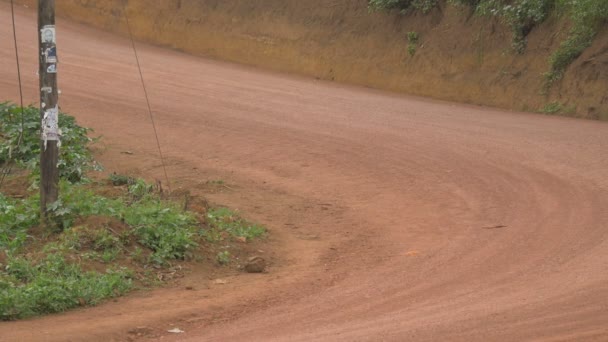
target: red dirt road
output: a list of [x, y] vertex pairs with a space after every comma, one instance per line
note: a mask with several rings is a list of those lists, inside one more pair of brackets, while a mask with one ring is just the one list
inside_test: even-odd
[[[270, 226], [276, 261], [268, 274], [237, 276], [220, 286], [194, 276], [195, 292], [172, 288], [137, 295], [97, 307], [28, 321], [0, 323], [0, 341], [121, 341], [137, 337], [127, 331], [140, 326], [149, 326], [155, 339], [170, 341], [579, 341], [608, 341], [608, 124], [429, 101], [266, 72], [140, 45], [141, 59], [171, 179], [177, 179], [172, 186], [193, 188], [209, 179], [225, 179], [235, 190], [210, 195], [211, 199], [240, 209], [248, 216]], [[104, 136], [105, 148], [102, 160], [108, 170], [137, 171], [151, 177], [163, 177], [132, 53], [127, 40], [68, 22], [58, 22], [61, 107]], [[20, 8], [17, 20], [28, 102], [36, 102], [35, 22], [33, 12]], [[16, 77], [7, 3], [0, 3], [0, 97], [17, 100]], [[165, 331], [177, 326], [187, 332], [170, 336]]]

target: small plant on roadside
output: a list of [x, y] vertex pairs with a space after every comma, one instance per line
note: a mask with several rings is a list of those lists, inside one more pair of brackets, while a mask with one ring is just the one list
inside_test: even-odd
[[439, 1], [437, 0], [412, 0], [411, 3], [411, 7], [425, 14], [429, 13], [431, 10], [438, 6]]
[[226, 251], [219, 252], [216, 256], [216, 258], [217, 262], [221, 265], [228, 265], [231, 261], [231, 256], [230, 252], [226, 250]]
[[409, 55], [413, 57], [416, 53], [417, 47], [419, 40], [419, 35], [416, 31], [412, 31], [407, 33], [408, 42], [408, 46], [407, 47]]
[[104, 250], [101, 256], [100, 261], [106, 264], [116, 260], [118, 258], [120, 251], [118, 248], [110, 248], [105, 250]]
[[[38, 109], [32, 106], [23, 108], [23, 127], [21, 117], [22, 109], [12, 104], [6, 103], [0, 103], [0, 165], [7, 163], [9, 160], [13, 160], [21, 167], [29, 169], [34, 177], [39, 177], [40, 141], [39, 133], [41, 124]], [[60, 178], [72, 183], [80, 182], [86, 179], [85, 173], [90, 170], [99, 170], [100, 166], [95, 162], [87, 145], [95, 140], [87, 135], [93, 130], [77, 125], [73, 117], [60, 113], [59, 120], [62, 133], [61, 140], [62, 144], [60, 150], [58, 165]]]
[[251, 223], [243, 219], [236, 213], [226, 208], [211, 209], [207, 214], [207, 220], [210, 227], [209, 230], [203, 232], [203, 234], [209, 241], [218, 241], [223, 239], [224, 234], [234, 237], [240, 237], [249, 240], [261, 237], [266, 233], [266, 229], [262, 226]]
[[572, 114], [576, 112], [576, 107], [575, 105], [569, 106], [564, 106], [562, 103], [558, 102], [552, 102], [547, 104], [539, 110], [540, 113], [549, 114]]
[[114, 186], [118, 186], [129, 185], [135, 183], [136, 180], [132, 177], [125, 175], [118, 174], [114, 173], [110, 174], [109, 179]]
[[135, 248], [133, 251], [130, 256], [133, 260], [137, 262], [144, 263], [146, 260], [143, 251], [144, 250], [139, 247], [135, 247]]
[[0, 194], [0, 250], [5, 250], [10, 253], [14, 253], [20, 250], [26, 242], [28, 238], [28, 229], [39, 224], [39, 198], [37, 195], [24, 199], [11, 199]]
[[145, 180], [141, 179], [137, 179], [130, 183], [130, 184], [128, 188], [128, 192], [137, 200], [141, 199], [150, 194], [153, 192], [154, 187], [146, 182]]
[[561, 103], [557, 102], [551, 102], [544, 106], [540, 111], [541, 113], [550, 114], [554, 114], [558, 113], [563, 109], [563, 105]]
[[133, 186], [129, 188], [129, 192], [142, 198], [125, 208], [120, 214], [125, 223], [132, 227], [135, 235], [139, 242], [153, 251], [151, 259], [158, 264], [162, 264], [171, 259], [184, 259], [188, 257], [188, 251], [197, 245], [195, 239], [198, 223], [193, 213], [180, 210], [176, 204], [163, 201], [149, 193], [151, 187], [139, 179]]
[[492, 16], [500, 18], [511, 28], [512, 34], [512, 46], [515, 52], [520, 54], [524, 52], [527, 46], [527, 36], [535, 27], [544, 22], [553, 6], [554, 0], [517, 0], [513, 1], [499, 0], [482, 0], [475, 3], [475, 10], [479, 15], [488, 16]]

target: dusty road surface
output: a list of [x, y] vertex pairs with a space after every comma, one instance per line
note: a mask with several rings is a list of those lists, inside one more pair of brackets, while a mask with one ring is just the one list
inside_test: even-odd
[[[429, 101], [266, 72], [190, 56], [140, 44], [141, 59], [173, 187], [196, 188], [201, 181], [222, 178], [235, 190], [211, 195], [211, 200], [239, 208], [250, 218], [267, 223], [272, 232], [271, 242], [278, 258], [268, 274], [235, 277], [222, 286], [201, 278], [193, 292], [175, 288], [151, 291], [92, 308], [27, 321], [0, 323], [0, 341], [117, 341], [152, 338], [171, 341], [608, 341], [608, 125], [604, 123], [518, 113]], [[104, 136], [102, 161], [109, 170], [140, 172], [149, 177], [163, 177], [132, 53], [126, 39], [60, 20], [58, 30], [61, 107]], [[17, 17], [27, 102], [36, 102], [35, 17], [31, 11], [20, 7]], [[17, 100], [16, 78], [7, 3], [0, 2], [0, 94], [3, 99]], [[177, 326], [186, 332], [172, 336], [165, 331]]]

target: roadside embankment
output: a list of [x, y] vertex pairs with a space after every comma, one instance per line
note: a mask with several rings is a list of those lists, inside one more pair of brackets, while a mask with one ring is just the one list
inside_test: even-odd
[[[545, 90], [543, 74], [549, 70], [548, 58], [568, 34], [569, 24], [566, 18], [551, 17], [528, 34], [528, 47], [522, 55], [511, 51], [511, 34], [508, 27], [496, 19], [477, 16], [467, 8], [450, 5], [444, 2], [428, 14], [369, 13], [366, 0], [271, 0], [259, 1], [237, 0], [170, 0], [156, 1], [128, 0], [127, 10], [135, 37], [143, 41], [185, 51], [189, 53], [286, 72], [296, 73], [319, 78], [446, 100], [492, 106], [515, 110], [556, 112], [561, 114], [597, 119], [608, 119], [608, 32], [605, 25], [595, 38], [593, 45], [572, 63], [561, 79]], [[63, 0], [57, 2], [59, 16], [123, 34], [125, 30], [122, 0]], [[408, 35], [414, 31], [418, 40], [408, 52]]]

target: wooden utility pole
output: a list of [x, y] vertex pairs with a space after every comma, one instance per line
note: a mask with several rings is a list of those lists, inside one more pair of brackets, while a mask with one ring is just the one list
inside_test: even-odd
[[58, 147], [60, 132], [58, 126], [58, 100], [57, 77], [57, 56], [55, 22], [55, 0], [38, 0], [39, 60], [40, 102], [41, 134], [41, 182], [40, 186], [41, 196], [41, 209], [43, 220], [46, 216], [48, 205], [58, 200], [59, 189], [58, 157], [59, 153]]

